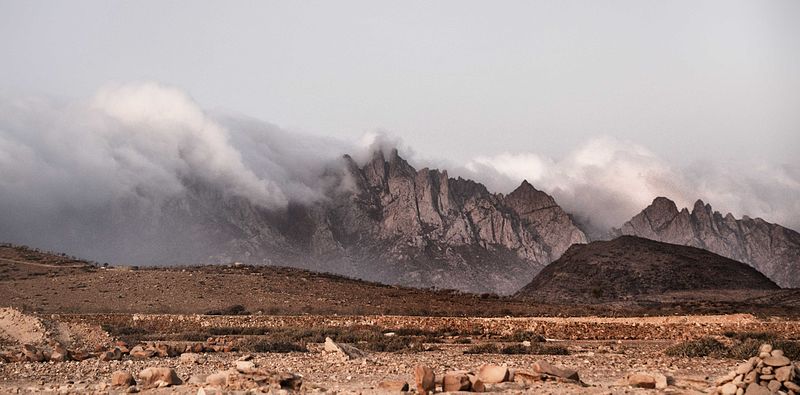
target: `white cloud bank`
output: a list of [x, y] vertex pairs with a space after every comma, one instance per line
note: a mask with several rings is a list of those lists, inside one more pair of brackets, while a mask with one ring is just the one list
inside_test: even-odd
[[[158, 226], [160, 204], [180, 197], [192, 183], [210, 184], [225, 194], [245, 198], [265, 208], [281, 210], [291, 201], [307, 203], [326, 199], [325, 193], [340, 181], [336, 159], [347, 152], [363, 164], [374, 150], [398, 147], [405, 158], [420, 167], [413, 151], [399, 140], [384, 133], [369, 133], [360, 141], [350, 143], [329, 138], [301, 135], [246, 116], [215, 113], [203, 110], [181, 90], [153, 83], [105, 86], [92, 99], [66, 102], [39, 98], [0, 97], [0, 241], [19, 242], [81, 254], [80, 245], [98, 249], [97, 256], [107, 256], [125, 246], [104, 246], [88, 237], [114, 233], [123, 219], [113, 218], [119, 207], [144, 208], [154, 221], [143, 220], [118, 237], [124, 241], [141, 234], [149, 225]], [[649, 204], [655, 196], [668, 196], [682, 206], [701, 198], [723, 212], [761, 217], [800, 230], [800, 171], [797, 166], [762, 163], [710, 164], [699, 163], [686, 167], [675, 167], [640, 145], [608, 138], [593, 139], [559, 160], [531, 153], [508, 153], [491, 157], [479, 157], [460, 168], [439, 165], [450, 170], [451, 176], [460, 175], [484, 182], [492, 191], [510, 191], [524, 179], [553, 195], [566, 210], [599, 231], [618, 226]]]
[[510, 190], [524, 179], [554, 196], [565, 209], [599, 229], [618, 227], [651, 203], [654, 197], [665, 196], [675, 200], [679, 207], [691, 207], [695, 200], [701, 199], [723, 213], [731, 212], [738, 217], [745, 215], [764, 218], [796, 229], [800, 228], [800, 171], [797, 166], [762, 163], [733, 163], [719, 164], [698, 162], [686, 167], [672, 165], [644, 147], [632, 142], [603, 137], [591, 140], [562, 158], [554, 159], [531, 153], [506, 153], [489, 157], [478, 157], [465, 165], [468, 175], [487, 182], [499, 190]]

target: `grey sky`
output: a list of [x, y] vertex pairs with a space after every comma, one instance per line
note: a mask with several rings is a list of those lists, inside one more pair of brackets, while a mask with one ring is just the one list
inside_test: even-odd
[[800, 7], [799, 1], [632, 1], [470, 2], [466, 1], [374, 2], [321, 2], [0, 1], [0, 94], [37, 93], [69, 98], [88, 97], [106, 82], [157, 81], [185, 89], [202, 107], [230, 109], [275, 123], [289, 130], [351, 138], [380, 128], [400, 137], [423, 157], [436, 157], [463, 163], [475, 157], [526, 151], [560, 158], [591, 137], [606, 135], [639, 143], [671, 162], [689, 163], [698, 159], [728, 159], [742, 155], [751, 159], [796, 165], [800, 138]]

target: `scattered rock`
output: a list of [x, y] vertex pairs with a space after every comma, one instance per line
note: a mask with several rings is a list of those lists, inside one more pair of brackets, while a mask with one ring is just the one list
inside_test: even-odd
[[174, 369], [165, 367], [150, 367], [141, 371], [138, 376], [140, 380], [140, 383], [143, 388], [150, 388], [163, 387], [173, 385], [178, 385], [182, 384], [182, 380], [177, 375]]
[[248, 374], [253, 373], [255, 370], [256, 366], [254, 362], [250, 361], [236, 361], [236, 370], [241, 373]]
[[385, 391], [398, 392], [407, 392], [409, 389], [409, 384], [404, 381], [383, 381], [378, 384], [378, 389]]
[[111, 385], [115, 387], [128, 387], [135, 386], [136, 382], [133, 376], [127, 371], [117, 370], [112, 373], [111, 378]]

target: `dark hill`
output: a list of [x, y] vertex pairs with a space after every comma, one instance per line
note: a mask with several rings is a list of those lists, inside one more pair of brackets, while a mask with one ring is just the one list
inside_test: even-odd
[[660, 295], [664, 293], [694, 291], [766, 290], [779, 289], [777, 285], [761, 273], [746, 264], [697, 248], [664, 243], [631, 236], [623, 236], [610, 241], [599, 241], [588, 244], [571, 246], [563, 256], [546, 267], [526, 286], [518, 292], [518, 296], [533, 297], [547, 303], [602, 301], [634, 301], [640, 297]]

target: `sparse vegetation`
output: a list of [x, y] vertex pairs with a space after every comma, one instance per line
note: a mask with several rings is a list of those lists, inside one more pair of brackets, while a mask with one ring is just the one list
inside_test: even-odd
[[716, 357], [722, 357], [727, 351], [727, 347], [716, 339], [709, 337], [704, 337], [699, 339], [682, 342], [668, 348], [665, 352], [666, 355], [676, 357], [690, 357], [688, 358], [709, 356]]
[[771, 344], [774, 348], [784, 350], [784, 355], [793, 360], [800, 358], [800, 342], [782, 339], [777, 334], [766, 332], [727, 332], [723, 335], [733, 342], [728, 346], [713, 338], [706, 337], [677, 344], [665, 350], [666, 355], [677, 357], [707, 357], [741, 359], [747, 359], [757, 355], [759, 347], [765, 343]]

